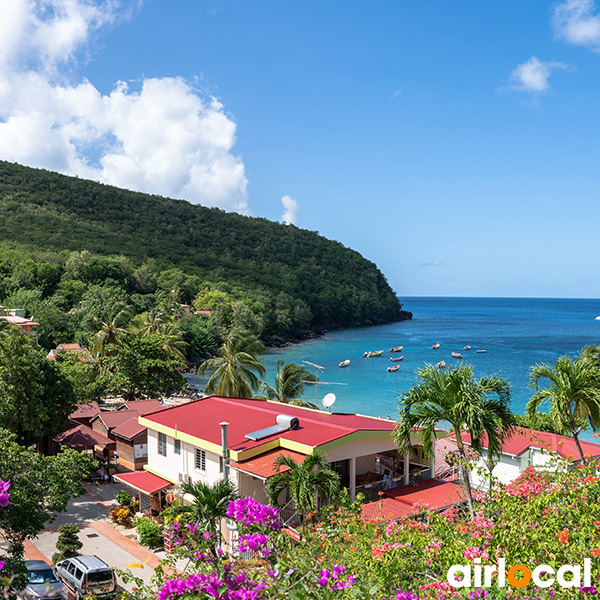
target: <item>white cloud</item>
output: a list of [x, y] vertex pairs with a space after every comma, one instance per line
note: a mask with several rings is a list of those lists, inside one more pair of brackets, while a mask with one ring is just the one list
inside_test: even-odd
[[542, 61], [534, 55], [528, 60], [521, 64], [511, 73], [512, 89], [535, 93], [539, 93], [546, 92], [550, 86], [548, 81], [553, 70], [558, 69], [567, 70], [571, 68], [569, 65], [556, 61]]
[[555, 34], [558, 39], [562, 39], [572, 44], [584, 46], [600, 53], [600, 15], [594, 14], [595, 4], [592, 0], [567, 0], [556, 5], [554, 9], [552, 18]]
[[390, 98], [390, 100], [394, 100], [401, 96], [403, 94], [403, 90], [401, 89], [395, 89]]
[[[117, 0], [94, 2], [86, 0], [11, 0], [0, 4], [0, 158], [97, 180], [121, 187], [188, 200], [195, 203], [248, 213], [247, 182], [243, 161], [232, 153], [236, 138], [236, 125], [217, 98], [204, 96], [192, 83], [176, 77], [143, 79], [136, 90], [118, 81], [109, 95], [103, 95], [87, 79], [72, 84], [64, 81], [66, 64], [80, 53], [93, 31], [127, 17]], [[129, 10], [135, 4], [128, 1]]]
[[439, 260], [435, 259], [437, 260], [432, 260], [434, 261], [420, 263], [419, 266], [424, 267], [438, 267], [445, 266], [443, 262]]
[[283, 223], [296, 225], [298, 217], [299, 211], [299, 206], [297, 200], [288, 195], [286, 195], [280, 198], [285, 210], [280, 220]]

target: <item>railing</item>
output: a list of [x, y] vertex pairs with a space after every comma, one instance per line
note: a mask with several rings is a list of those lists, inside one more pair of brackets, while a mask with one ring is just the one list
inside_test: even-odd
[[426, 480], [431, 479], [432, 475], [432, 470], [430, 466], [428, 467], [422, 466], [421, 470], [412, 469], [410, 473], [409, 479], [410, 483], [415, 483]]

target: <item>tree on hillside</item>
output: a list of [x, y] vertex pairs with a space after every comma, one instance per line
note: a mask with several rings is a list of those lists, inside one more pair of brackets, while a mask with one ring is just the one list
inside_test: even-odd
[[439, 369], [431, 365], [425, 367], [417, 371], [419, 382], [399, 397], [399, 418], [393, 435], [398, 446], [402, 449], [411, 449], [411, 432], [414, 436], [414, 428], [418, 429], [426, 456], [431, 456], [433, 451], [433, 441], [436, 426], [443, 421], [449, 422], [455, 432], [458, 451], [463, 460], [462, 470], [468, 505], [472, 516], [474, 512], [466, 450], [463, 434], [469, 434], [472, 450], [481, 452], [484, 435], [487, 439], [489, 464], [499, 456], [502, 444], [514, 425], [514, 419], [510, 409], [510, 395], [509, 384], [503, 379], [492, 376], [475, 379], [471, 365], [459, 365], [452, 369]]
[[199, 367], [198, 372], [214, 371], [205, 387], [205, 393], [228, 397], [251, 398], [254, 391], [258, 389], [260, 382], [258, 376], [264, 377], [266, 370], [257, 357], [264, 349], [262, 344], [254, 335], [234, 329], [229, 335], [224, 343], [218, 350], [218, 356], [207, 360]]
[[292, 362], [286, 363], [282, 360], [277, 360], [277, 371], [273, 387], [263, 381], [263, 388], [265, 396], [270, 399], [285, 403], [301, 406], [316, 408], [314, 404], [301, 399], [306, 387], [308, 381], [315, 381], [315, 376], [302, 366]]
[[297, 463], [291, 458], [282, 454], [278, 455], [273, 463], [273, 468], [276, 473], [266, 482], [266, 490], [272, 504], [277, 504], [280, 496], [286, 491], [294, 502], [297, 511], [306, 513], [315, 510], [317, 503], [317, 496], [327, 502], [335, 501], [339, 495], [341, 484], [339, 474], [332, 470], [323, 452], [316, 448], [311, 455], [306, 456], [301, 463]]
[[69, 499], [85, 494], [81, 479], [99, 465], [88, 454], [66, 449], [56, 456], [46, 457], [19, 445], [16, 441], [15, 436], [4, 429], [0, 429], [0, 471], [3, 480], [10, 480], [10, 497], [11, 505], [0, 510], [0, 525], [10, 562], [9, 567], [14, 567], [15, 563], [23, 559], [23, 544], [25, 540], [34, 538], [61, 512], [65, 510]]
[[108, 306], [103, 319], [96, 322], [97, 332], [91, 340], [91, 351], [101, 357], [105, 357], [109, 353], [109, 349], [113, 349], [120, 344], [122, 339], [127, 333], [126, 326], [132, 316], [132, 307], [121, 302], [114, 302]]
[[47, 360], [45, 351], [21, 331], [11, 327], [7, 335], [0, 335], [0, 426], [14, 433], [20, 443], [27, 445], [37, 442], [45, 437], [54, 435], [61, 431], [68, 422], [68, 415], [72, 412], [76, 400], [71, 383], [55, 363]]
[[[527, 416], [533, 417], [544, 403], [549, 403], [549, 412], [558, 427], [568, 432], [573, 436], [582, 462], [586, 462], [585, 458], [579, 439], [581, 428], [577, 422], [583, 419], [587, 420], [594, 431], [600, 430], [600, 370], [593, 361], [586, 358], [572, 359], [568, 357], [562, 357], [557, 359], [554, 365], [546, 364], [536, 364], [530, 370], [529, 383], [536, 391], [527, 404], [526, 412]], [[548, 387], [540, 389], [538, 384], [543, 378], [549, 382]]]
[[120, 339], [120, 343], [107, 346], [106, 371], [110, 378], [107, 384], [111, 393], [123, 396], [127, 400], [167, 396], [174, 390], [181, 390], [187, 386], [181, 374], [180, 369], [186, 365], [181, 356], [164, 347], [164, 338], [158, 334], [152, 334], [141, 338], [131, 334], [125, 334]]
[[99, 362], [90, 355], [84, 355], [84, 358], [80, 352], [65, 351], [58, 353], [56, 359], [56, 363], [64, 375], [68, 378], [71, 383], [77, 402], [101, 401], [107, 393], [110, 377], [101, 373]]

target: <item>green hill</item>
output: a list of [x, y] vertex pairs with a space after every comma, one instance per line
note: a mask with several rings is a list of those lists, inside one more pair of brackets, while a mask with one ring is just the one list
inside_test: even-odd
[[[0, 161], [0, 301], [21, 289], [41, 289], [45, 295], [54, 295], [69, 278], [82, 280], [89, 286], [110, 278], [131, 294], [152, 293], [153, 289], [140, 289], [140, 269], [150, 271], [158, 287], [180, 286], [183, 300], [190, 303], [201, 289], [216, 288], [245, 301], [252, 311], [264, 313], [263, 335], [287, 335], [325, 328], [382, 323], [409, 317], [378, 268], [355, 251], [312, 232], [292, 226], [193, 205], [185, 201], [132, 192], [94, 182]], [[74, 276], [67, 265], [75, 252], [88, 251], [86, 274]]]

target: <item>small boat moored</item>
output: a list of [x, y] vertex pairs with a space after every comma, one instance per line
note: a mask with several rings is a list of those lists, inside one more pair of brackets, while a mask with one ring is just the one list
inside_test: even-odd
[[351, 360], [347, 359], [341, 362], [340, 362], [338, 366], [341, 368], [347, 367], [350, 363], [350, 361]]
[[389, 352], [399, 352], [403, 350], [403, 346], [397, 346], [399, 347], [390, 348]]
[[487, 351], [484, 349], [479, 349], [475, 351], [478, 353], [484, 353]]
[[395, 365], [395, 366], [388, 367], [387, 370], [389, 372], [394, 372], [398, 370], [399, 369], [399, 365]]
[[467, 345], [463, 348], [466, 350], [471, 350], [471, 346], [469, 345]]
[[441, 344], [439, 343], [435, 343], [432, 347], [432, 349], [436, 349], [440, 348]]
[[383, 350], [378, 350], [380, 351], [374, 351], [370, 352], [368, 351], [363, 354], [363, 357], [369, 358], [367, 357], [381, 356], [381, 355], [383, 352]]
[[437, 369], [438, 368], [444, 368], [446, 365], [445, 360], [444, 362], [443, 360], [436, 364]]
[[454, 358], [461, 359], [463, 358], [462, 354], [454, 352], [451, 352], [451, 354]]
[[402, 356], [398, 356], [400, 357], [391, 357], [389, 360], [393, 362], [399, 361], [403, 360], [404, 357]]

